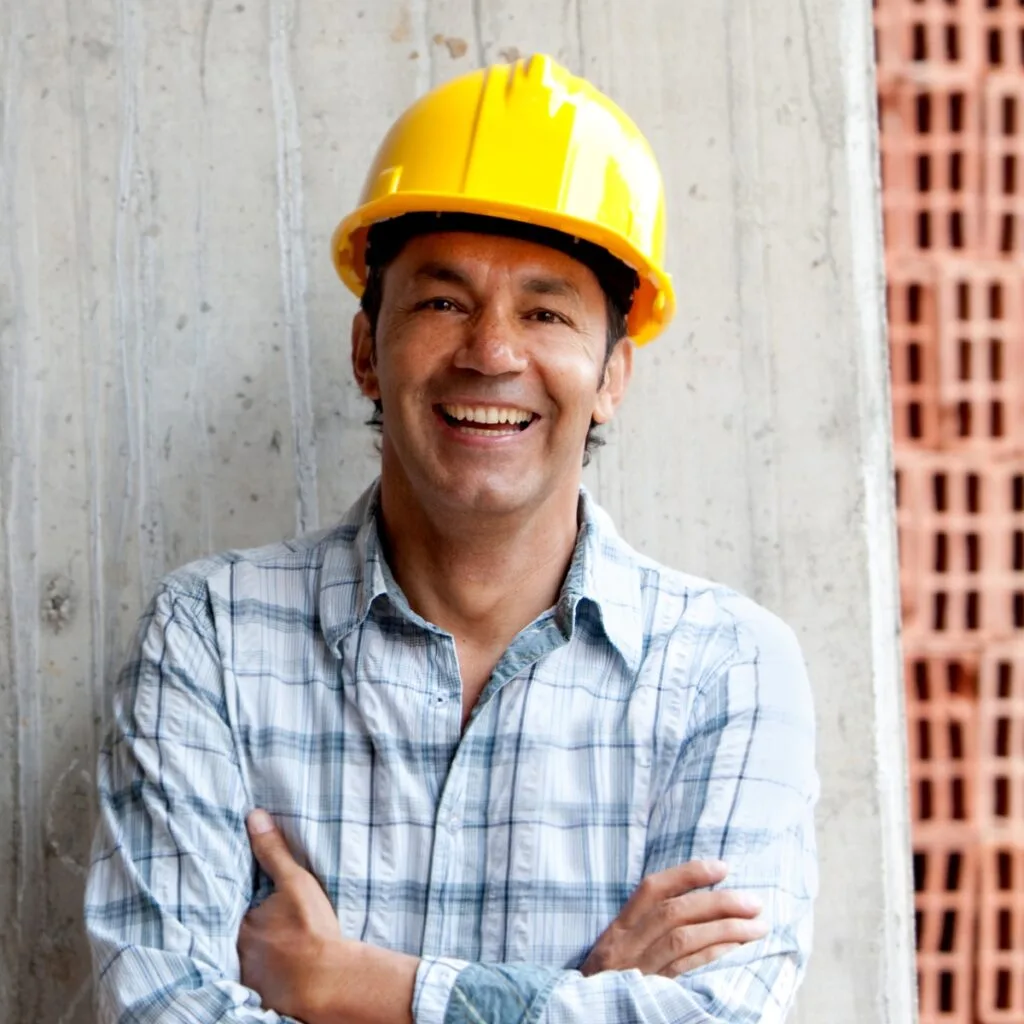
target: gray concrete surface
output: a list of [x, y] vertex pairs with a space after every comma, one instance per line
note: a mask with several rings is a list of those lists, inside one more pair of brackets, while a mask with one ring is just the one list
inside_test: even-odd
[[817, 694], [824, 790], [819, 821], [823, 880], [816, 953], [796, 1017], [801, 1024], [904, 1024], [913, 1018], [911, 926], [879, 234], [875, 197], [875, 133], [867, 0], [260, 0], [0, 0], [0, 1022], [82, 1024], [93, 1018], [79, 909], [91, 830], [94, 757], [106, 710], [105, 690], [148, 591], [163, 571], [211, 549], [262, 542], [331, 521], [373, 475], [375, 454], [346, 362], [351, 301], [332, 274], [327, 243], [336, 218], [353, 203], [368, 156], [392, 118], [429, 84], [499, 57], [544, 50], [591, 77], [636, 116], [664, 162], [672, 207], [670, 252], [682, 313], [668, 336], [640, 353], [634, 391], [588, 479], [630, 540], [666, 561], [740, 586], [793, 622], [804, 644]]

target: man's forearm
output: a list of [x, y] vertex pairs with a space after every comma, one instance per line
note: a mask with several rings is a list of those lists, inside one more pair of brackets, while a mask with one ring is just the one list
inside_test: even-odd
[[348, 940], [340, 940], [324, 950], [323, 969], [313, 992], [309, 992], [309, 1008], [306, 1012], [305, 1024], [413, 1024], [412, 1004], [419, 958]]

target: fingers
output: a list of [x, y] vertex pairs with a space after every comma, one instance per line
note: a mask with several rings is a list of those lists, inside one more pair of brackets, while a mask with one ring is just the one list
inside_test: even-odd
[[258, 808], [248, 815], [247, 824], [251, 847], [255, 856], [261, 867], [277, 886], [283, 884], [289, 877], [302, 870], [292, 856], [283, 835], [275, 826], [269, 814]]
[[636, 925], [636, 931], [644, 935], [649, 946], [660, 937], [680, 927], [733, 918], [751, 919], [757, 917], [762, 909], [762, 904], [755, 896], [730, 890], [716, 890], [690, 893], [663, 901], [646, 914]]
[[724, 946], [734, 947], [761, 939], [767, 935], [769, 929], [763, 921], [743, 918], [731, 918], [677, 927], [665, 935], [646, 950], [640, 968], [644, 974], [663, 974], [672, 978], [683, 972], [677, 969], [680, 963], [691, 963], [685, 970], [690, 970], [709, 962], [717, 957], [706, 954], [708, 950], [717, 950]]
[[735, 950], [740, 948], [740, 944], [732, 943], [726, 943], [719, 945], [707, 947], [690, 956], [674, 962], [658, 973], [663, 976], [672, 979], [676, 978], [722, 958]]
[[620, 914], [618, 920], [623, 927], [632, 928], [657, 906], [672, 898], [681, 896], [695, 889], [702, 889], [719, 883], [728, 875], [728, 867], [719, 860], [690, 861], [644, 878], [634, 892]]

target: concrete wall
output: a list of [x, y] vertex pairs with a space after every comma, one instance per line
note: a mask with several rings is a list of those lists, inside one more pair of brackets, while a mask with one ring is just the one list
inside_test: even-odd
[[90, 1020], [88, 965], [79, 912], [91, 828], [94, 755], [106, 712], [105, 691], [142, 603], [161, 572], [216, 547], [257, 543], [331, 521], [373, 475], [375, 456], [345, 355], [353, 303], [332, 275], [327, 244], [335, 219], [353, 203], [365, 164], [389, 121], [424, 88], [483, 62], [543, 48], [610, 91], [646, 129], [666, 169], [672, 208], [670, 255], [683, 311], [668, 337], [640, 354], [634, 391], [590, 479], [631, 540], [666, 561], [740, 585], [791, 620], [803, 639], [816, 687], [821, 728], [823, 885], [817, 949], [797, 1018], [807, 1024], [903, 1024], [913, 1018], [912, 975], [888, 433], [867, 2], [852, 0], [296, 0], [0, 0], [0, 838], [0, 1022], [80, 1024]]

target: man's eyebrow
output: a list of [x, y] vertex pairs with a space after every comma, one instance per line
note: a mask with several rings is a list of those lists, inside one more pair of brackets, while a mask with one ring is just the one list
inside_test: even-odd
[[566, 278], [555, 276], [544, 276], [542, 277], [532, 277], [523, 282], [522, 286], [524, 290], [534, 294], [565, 297], [579, 300], [580, 296], [579, 290], [573, 282]]
[[461, 271], [449, 264], [437, 261], [429, 261], [419, 266], [413, 276], [415, 280], [424, 280], [457, 285], [468, 290], [472, 290], [472, 283], [469, 277]]

